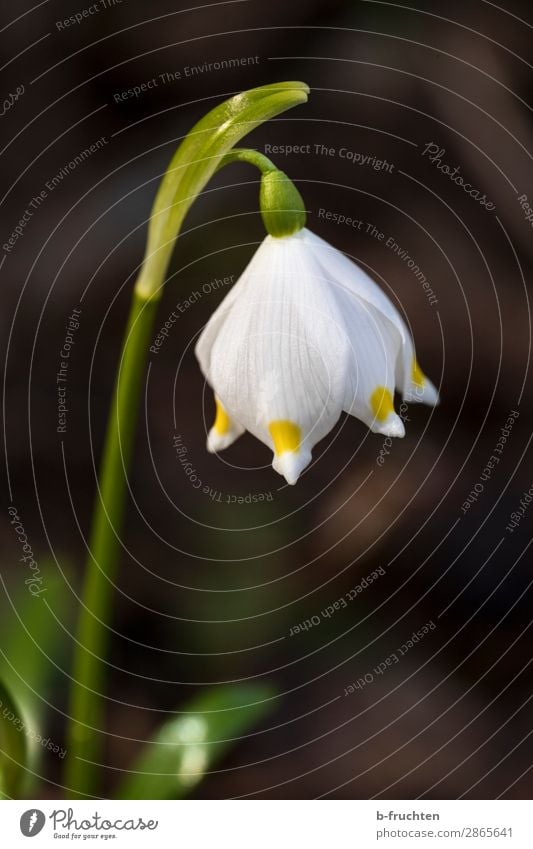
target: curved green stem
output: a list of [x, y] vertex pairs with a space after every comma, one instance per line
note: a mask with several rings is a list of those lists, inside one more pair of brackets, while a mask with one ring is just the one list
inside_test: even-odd
[[235, 148], [224, 155], [217, 168], [219, 171], [223, 166], [236, 162], [244, 162], [254, 166], [264, 175], [272, 171], [278, 170], [274, 163], [263, 154], [253, 149], [247, 149]]
[[131, 463], [136, 426], [153, 323], [171, 254], [186, 213], [233, 146], [246, 134], [263, 122], [306, 100], [309, 89], [304, 83], [291, 82], [271, 85], [244, 92], [219, 105], [200, 120], [185, 138], [175, 154], [159, 186], [150, 220], [145, 258], [136, 284], [115, 385], [101, 466], [100, 483], [93, 518], [74, 658], [65, 772], [65, 787], [68, 799], [98, 794], [98, 771], [103, 759], [103, 695], [110, 609], [120, 552], [120, 542], [126, 503], [128, 471]]
[[297, 232], [306, 225], [306, 212], [303, 200], [294, 183], [265, 156], [257, 151], [249, 149], [233, 149], [222, 158], [217, 170], [226, 165], [235, 162], [243, 162], [253, 165], [261, 171], [260, 192], [260, 206], [263, 222], [268, 233], [275, 237], [282, 238]]

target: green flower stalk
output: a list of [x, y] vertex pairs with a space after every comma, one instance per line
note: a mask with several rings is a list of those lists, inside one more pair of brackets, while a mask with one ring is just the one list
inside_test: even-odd
[[155, 315], [173, 248], [188, 210], [216, 171], [225, 164], [239, 159], [258, 166], [263, 174], [260, 197], [264, 223], [271, 236], [282, 236], [300, 229], [305, 224], [305, 213], [301, 199], [293, 184], [264, 157], [253, 151], [232, 151], [235, 145], [249, 132], [264, 122], [307, 100], [309, 88], [302, 82], [283, 82], [246, 91], [224, 102], [205, 115], [186, 136], [176, 152], [160, 184], [150, 219], [145, 257], [135, 287], [118, 369], [106, 435], [91, 533], [73, 668], [65, 779], [65, 790], [69, 799], [98, 795], [98, 771], [103, 759], [103, 696], [107, 633], [113, 590], [120, 553], [120, 541], [127, 498], [127, 477], [130, 466], [148, 350]]
[[234, 149], [223, 158], [219, 167], [223, 166], [235, 161], [246, 162], [253, 165], [259, 169], [261, 174], [259, 202], [263, 222], [268, 234], [277, 238], [283, 238], [292, 235], [306, 226], [306, 214], [304, 202], [294, 183], [265, 156], [253, 150], [243, 149]]

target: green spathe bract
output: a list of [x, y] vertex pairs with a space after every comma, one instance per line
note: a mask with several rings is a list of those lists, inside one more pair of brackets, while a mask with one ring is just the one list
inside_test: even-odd
[[104, 670], [107, 651], [107, 634], [112, 595], [121, 546], [121, 536], [137, 417], [154, 319], [170, 257], [184, 218], [191, 205], [234, 146], [244, 136], [262, 123], [307, 100], [308, 86], [300, 82], [284, 82], [257, 88], [237, 95], [214, 108], [186, 135], [168, 167], [158, 190], [150, 220], [146, 253], [133, 293], [133, 299], [120, 358], [107, 430], [92, 526], [77, 636], [69, 710], [70, 722], [68, 731], [65, 781], [67, 797], [72, 798], [97, 795], [97, 765], [102, 763]]
[[218, 168], [225, 154], [246, 135], [262, 123], [307, 100], [309, 89], [303, 82], [286, 82], [273, 84], [244, 92], [224, 102], [212, 110], [197, 123], [187, 135], [173, 157], [157, 192], [149, 226], [148, 239], [143, 269], [136, 289], [149, 297], [160, 287], [170, 258], [178, 231], [189, 208]]

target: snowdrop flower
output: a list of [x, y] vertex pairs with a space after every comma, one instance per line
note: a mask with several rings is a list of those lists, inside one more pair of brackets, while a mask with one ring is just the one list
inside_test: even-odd
[[230, 446], [246, 429], [274, 451], [273, 468], [293, 485], [310, 461], [312, 447], [331, 430], [344, 410], [364, 422], [373, 432], [390, 437], [404, 437], [404, 424], [394, 409], [394, 393], [397, 388], [405, 400], [435, 405], [438, 401], [437, 390], [419, 368], [406, 324], [388, 297], [360, 267], [303, 226], [285, 235], [267, 235], [238, 281], [206, 324], [195, 349], [204, 376], [215, 392], [216, 418], [207, 438], [208, 451], [216, 452]]

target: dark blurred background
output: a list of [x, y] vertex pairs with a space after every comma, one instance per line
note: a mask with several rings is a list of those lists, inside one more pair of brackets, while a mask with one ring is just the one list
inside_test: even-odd
[[[218, 458], [205, 452], [205, 438], [214, 407], [192, 352], [197, 335], [228, 289], [216, 285], [182, 313], [158, 354], [151, 356], [135, 454], [118, 587], [114, 597], [107, 711], [106, 794], [113, 794], [117, 768], [126, 768], [163, 718], [205, 687], [223, 682], [268, 681], [281, 693], [273, 711], [194, 790], [195, 797], [335, 798], [529, 797], [533, 789], [531, 723], [531, 555], [528, 548], [533, 512], [519, 506], [532, 484], [529, 278], [533, 261], [533, 238], [525, 204], [533, 199], [531, 9], [527, 2], [420, 2], [409, 8], [385, 2], [237, 1], [185, 9], [177, 2], [108, 2], [76, 24], [57, 26], [89, 4], [50, 0], [33, 8], [26, 1], [7, 11], [3, 32], [3, 98], [24, 89], [2, 114], [2, 350], [5, 368], [6, 501], [16, 506], [46, 580], [69, 581], [65, 603], [56, 612], [64, 630], [58, 655], [49, 660], [48, 733], [64, 740], [69, 665], [102, 439], [135, 272], [143, 256], [147, 219], [159, 179], [180, 139], [211, 106], [245, 88], [282, 80], [304, 80], [312, 87], [309, 101], [247, 136], [246, 146], [309, 145], [309, 153], [270, 155], [298, 183], [309, 211], [308, 226], [364, 266], [392, 296], [412, 328], [421, 365], [442, 391], [439, 408], [409, 406], [406, 438], [388, 449], [356, 419], [344, 419], [315, 450], [313, 464], [293, 488], [271, 470], [268, 450], [248, 434]], [[258, 213], [256, 172], [239, 164], [219, 173], [192, 210], [178, 240], [156, 326], [203, 284], [240, 273], [265, 233]], [[27, 601], [18, 544], [6, 508], [1, 524], [4, 623]], [[82, 309], [69, 363], [67, 432], [57, 433], [57, 377], [66, 322], [74, 309]], [[39, 772], [41, 795], [59, 796], [61, 762], [49, 752]], [[193, 488], [176, 458], [173, 439], [179, 433], [202, 488]], [[380, 576], [330, 616], [320, 614], [380, 567]], [[394, 664], [386, 661], [428, 622], [435, 625]], [[321, 209], [364, 222], [357, 228], [318, 215]], [[32, 212], [13, 246], [4, 246], [27, 209]], [[443, 165], [473, 186], [475, 198], [450, 178]], [[100, 139], [100, 144], [73, 169], [68, 163]], [[291, 628], [313, 617], [320, 623], [290, 636]], [[237, 67], [208, 67], [235, 58], [247, 60]], [[435, 299], [414, 272], [410, 257], [427, 280]], [[367, 675], [366, 683], [345, 696], [346, 687]], [[425, 149], [431, 143], [440, 154], [432, 163]], [[156, 80], [136, 97], [127, 90]], [[388, 166], [360, 164], [367, 155]]]

